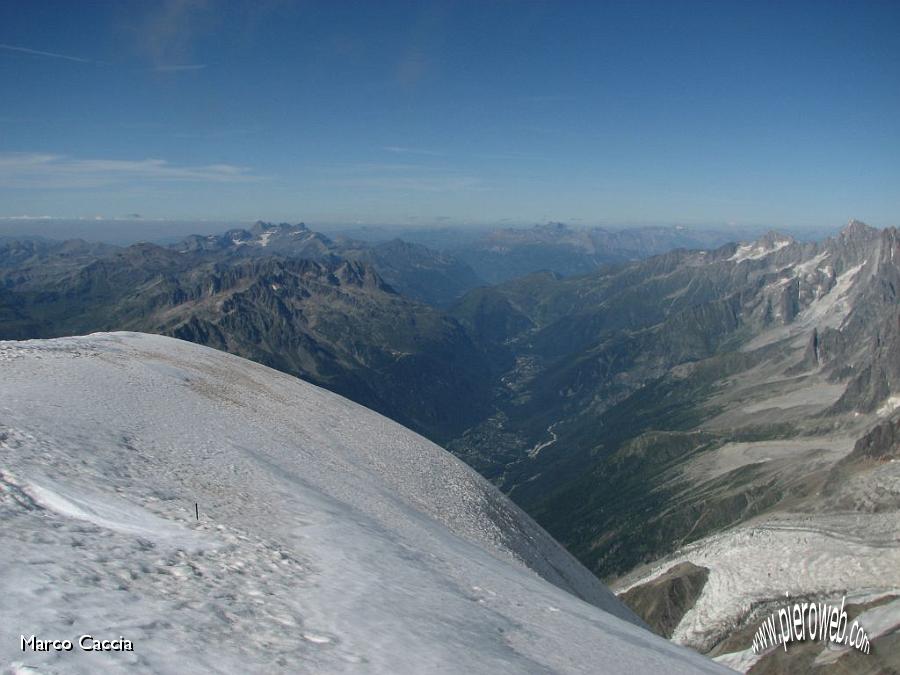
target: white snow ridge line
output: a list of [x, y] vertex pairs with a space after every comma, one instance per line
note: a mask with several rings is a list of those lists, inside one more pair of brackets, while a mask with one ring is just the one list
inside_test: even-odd
[[[0, 550], [0, 668], [70, 673], [203, 672], [378, 673], [665, 673], [726, 672], [719, 664], [655, 636], [594, 577], [496, 489], [444, 450], [385, 418], [315, 386], [227, 354], [168, 338], [128, 332], [22, 343], [0, 343], [3, 375], [0, 379], [0, 514], [4, 543]], [[120, 638], [134, 644], [134, 651], [83, 652], [76, 643], [82, 633], [111, 645]], [[72, 651], [21, 651], [21, 637], [76, 642]]]

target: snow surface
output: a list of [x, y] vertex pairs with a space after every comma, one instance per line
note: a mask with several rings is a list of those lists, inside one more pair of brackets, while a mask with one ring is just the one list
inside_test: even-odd
[[900, 396], [891, 396], [886, 399], [884, 403], [875, 413], [879, 416], [887, 416], [891, 414], [900, 407]]
[[755, 260], [760, 259], [789, 245], [791, 241], [787, 239], [781, 239], [776, 241], [770, 246], [760, 242], [739, 245], [734, 254], [727, 260], [738, 263], [747, 260]]
[[839, 329], [850, 312], [852, 305], [850, 295], [858, 275], [867, 262], [863, 261], [859, 265], [849, 268], [836, 278], [834, 286], [825, 294], [813, 301], [797, 315], [792, 323], [762, 332], [742, 347], [740, 351], [751, 351], [799, 334], [806, 334], [814, 327], [821, 329], [827, 327]]
[[849, 313], [851, 305], [847, 300], [850, 291], [857, 276], [867, 262], [865, 261], [858, 265], [848, 269], [836, 278], [835, 284], [829, 293], [814, 302], [800, 313], [797, 318], [798, 323], [816, 324], [820, 327], [826, 327], [838, 328]]
[[713, 658], [716, 662], [743, 673], [747, 672], [760, 660], [769, 653], [769, 650], [758, 654], [753, 652], [752, 648], [737, 652], [733, 652], [721, 655]]
[[[329, 392], [243, 359], [173, 339], [129, 332], [42, 341], [0, 342], [0, 571], [0, 668], [33, 672], [264, 672], [469, 673], [546, 672], [639, 673], [724, 672], [713, 662], [651, 634], [604, 586], [506, 498], [450, 454], [395, 423]], [[107, 639], [123, 636], [135, 644], [134, 652], [21, 652], [20, 635], [72, 640], [83, 633]]]

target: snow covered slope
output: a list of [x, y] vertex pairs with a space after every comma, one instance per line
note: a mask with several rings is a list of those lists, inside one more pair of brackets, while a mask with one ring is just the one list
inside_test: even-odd
[[[0, 667], [42, 672], [490, 672], [719, 672], [719, 665], [652, 635], [611, 593], [514, 505], [451, 455], [403, 427], [329, 392], [237, 357], [170, 338], [118, 332], [46, 341], [0, 342], [0, 612]], [[123, 637], [135, 644], [132, 652], [22, 652], [20, 636], [75, 640], [84, 633], [103, 640]]]

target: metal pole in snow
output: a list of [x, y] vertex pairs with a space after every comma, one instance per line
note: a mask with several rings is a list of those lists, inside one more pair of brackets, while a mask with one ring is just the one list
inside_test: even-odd
[[195, 502], [195, 512], [196, 518], [199, 522], [199, 508], [198, 503]]

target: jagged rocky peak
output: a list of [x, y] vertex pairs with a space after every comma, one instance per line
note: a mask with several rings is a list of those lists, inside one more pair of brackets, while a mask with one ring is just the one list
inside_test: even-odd
[[774, 230], [770, 230], [758, 239], [756, 243], [771, 248], [781, 245], [786, 245], [794, 243], [796, 240], [791, 236]]
[[824, 242], [824, 248], [829, 251], [832, 262], [838, 274], [848, 269], [867, 263], [874, 264], [879, 256], [879, 241], [884, 235], [883, 231], [858, 220], [851, 219], [838, 235], [830, 238]]
[[326, 243], [328, 239], [322, 235], [314, 233], [303, 223], [294, 224], [286, 223], [280, 223], [276, 224], [263, 221], [256, 221], [249, 230], [241, 228], [232, 229], [220, 236], [210, 235], [202, 245], [207, 248], [217, 246], [229, 248], [250, 245], [243, 253], [248, 253], [253, 249], [265, 249], [274, 243], [281, 247], [291, 247], [298, 243], [314, 238]]
[[273, 233], [287, 233], [307, 231], [308, 227], [302, 222], [296, 224], [292, 224], [284, 222], [277, 224], [260, 220], [255, 222], [250, 231], [254, 236], [258, 236], [268, 232]]
[[752, 243], [743, 243], [738, 245], [730, 259], [735, 262], [741, 262], [745, 260], [757, 260], [765, 257], [770, 254], [797, 242], [791, 235], [782, 234], [774, 230], [771, 230]]
[[846, 238], [864, 237], [868, 238], [878, 234], [879, 230], [861, 221], [851, 218], [846, 226], [840, 232], [841, 237]]
[[257, 220], [253, 225], [251, 229], [251, 233], [257, 234], [261, 233], [271, 227], [270, 223], [261, 220]]
[[372, 266], [358, 261], [342, 261], [334, 270], [332, 274], [334, 278], [344, 285], [348, 284], [364, 288], [381, 290], [391, 293], [395, 293], [394, 289], [381, 278]]
[[881, 230], [882, 243], [881, 250], [881, 263], [900, 263], [900, 231], [895, 226]]
[[232, 240], [233, 242], [244, 241], [251, 239], [255, 236], [253, 233], [245, 229], [236, 229], [234, 230], [230, 230], [225, 233], [225, 237]]

